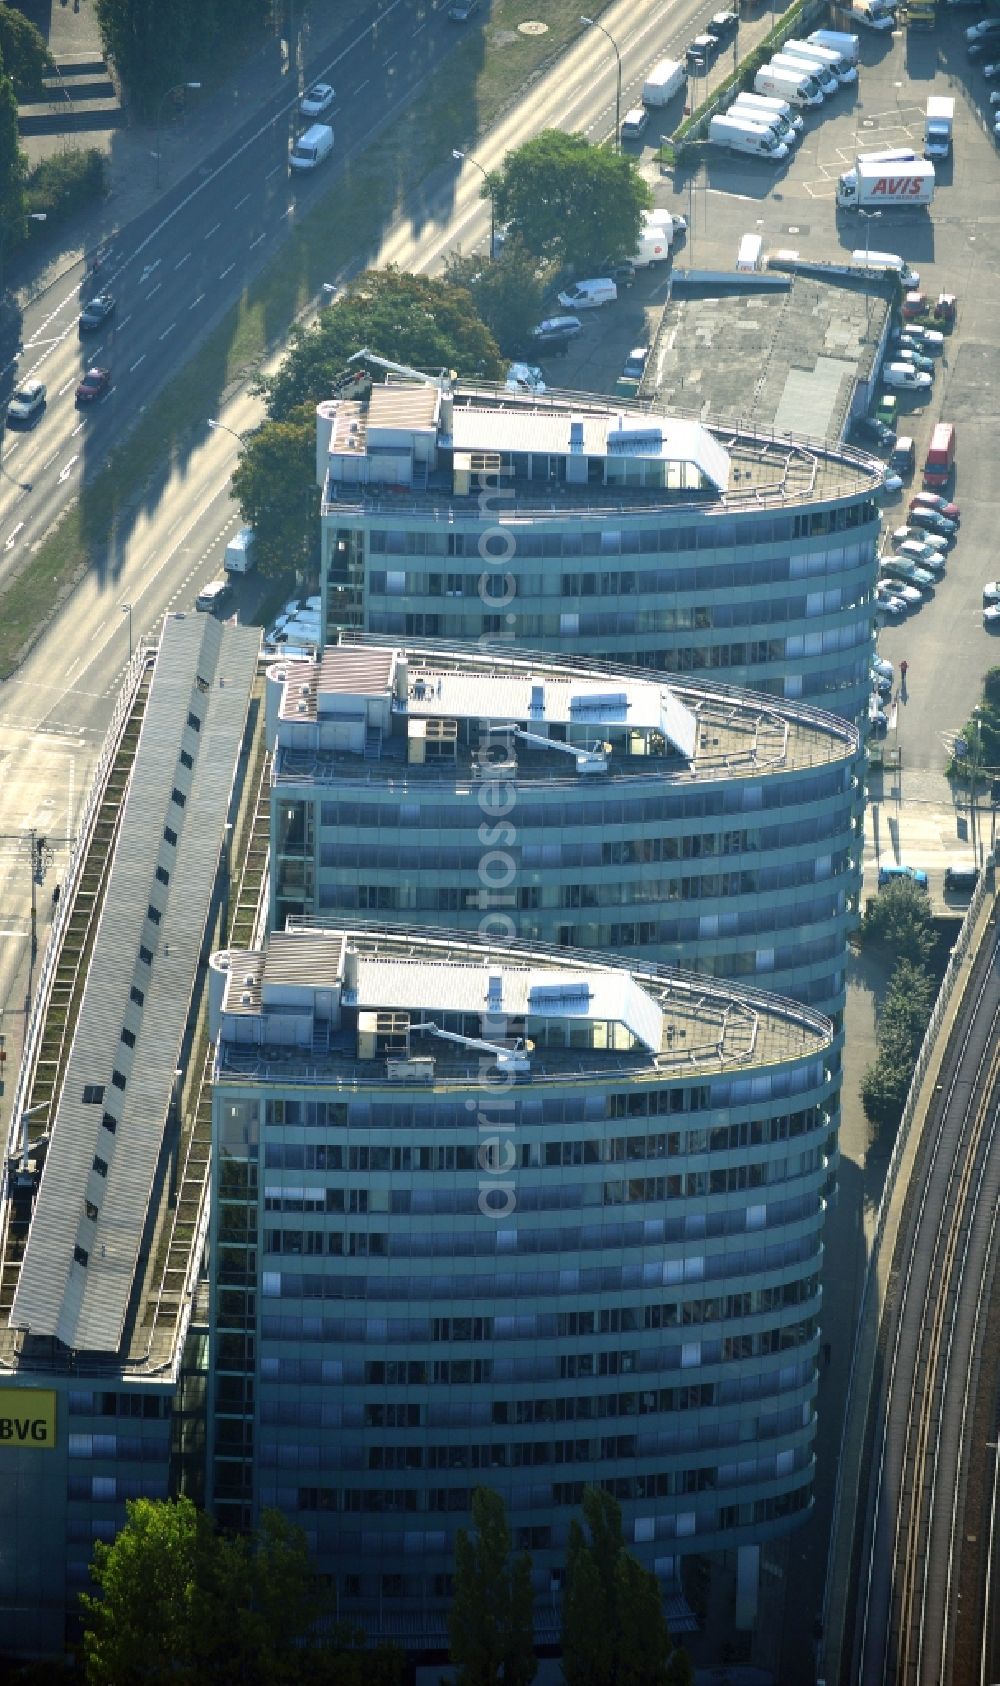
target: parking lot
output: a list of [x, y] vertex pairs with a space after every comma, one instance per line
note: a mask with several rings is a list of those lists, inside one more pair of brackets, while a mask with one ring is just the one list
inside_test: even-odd
[[[962, 506], [962, 528], [943, 577], [921, 607], [880, 632], [879, 649], [897, 666], [905, 658], [908, 670], [885, 747], [899, 752], [900, 770], [873, 780], [867, 839], [870, 865], [898, 859], [928, 870], [934, 900], [939, 901], [946, 863], [968, 849], [967, 818], [943, 774], [954, 739], [978, 699], [982, 674], [1000, 658], [1000, 637], [982, 625], [982, 585], [1000, 575], [994, 536], [998, 530], [997, 415], [1000, 408], [1000, 338], [995, 301], [1000, 264], [1000, 155], [993, 137], [988, 83], [978, 62], [966, 58], [964, 30], [980, 14], [975, 8], [941, 6], [934, 35], [877, 35], [862, 30], [859, 84], [842, 89], [820, 108], [805, 114], [804, 136], [792, 156], [780, 166], [706, 150], [698, 171], [679, 179], [661, 175], [651, 147], [644, 150], [643, 165], [658, 204], [688, 217], [689, 233], [674, 253], [677, 265], [732, 271], [742, 234], [760, 233], [766, 253], [789, 248], [810, 259], [845, 261], [866, 242], [864, 220], [834, 205], [836, 179], [860, 151], [922, 143], [925, 101], [932, 92], [956, 98], [954, 158], [937, 171], [936, 194], [929, 211], [887, 210], [867, 227], [871, 249], [900, 253], [920, 275], [921, 291], [958, 294], [958, 323], [946, 341], [929, 398], [900, 394], [898, 430], [915, 438], [917, 472], [886, 512], [887, 529], [902, 524], [911, 491], [920, 490], [920, 470], [934, 421], [946, 418], [958, 427], [957, 472], [949, 494]], [[668, 290], [667, 273], [645, 270], [614, 307], [595, 313], [567, 356], [546, 366], [550, 382], [571, 388], [612, 391], [631, 345], [649, 340]], [[831, 26], [846, 27], [838, 13]]]

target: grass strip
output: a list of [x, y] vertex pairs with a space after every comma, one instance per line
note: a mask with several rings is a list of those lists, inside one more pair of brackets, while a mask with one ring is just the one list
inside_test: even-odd
[[528, 84], [580, 33], [579, 0], [547, 0], [545, 34], [522, 34], [517, 27], [537, 15], [537, 0], [496, 0], [486, 30], [471, 29], [436, 76], [329, 188], [217, 325], [198, 343], [197, 354], [158, 392], [145, 413], [22, 568], [0, 588], [0, 679], [9, 678], [90, 567], [106, 565], [117, 573], [136, 509], [156, 501], [233, 384], [253, 375], [328, 278], [359, 258], [373, 258], [390, 223], [427, 179], [451, 159], [451, 147], [469, 145], [524, 93]]

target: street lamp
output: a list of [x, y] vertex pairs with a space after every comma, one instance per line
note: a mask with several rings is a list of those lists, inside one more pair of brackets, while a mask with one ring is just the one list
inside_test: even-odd
[[245, 436], [236, 430], [216, 419], [208, 419], [207, 424], [210, 430], [226, 432], [238, 441], [242, 447], [247, 448], [247, 440]]
[[468, 162], [480, 171], [485, 182], [490, 204], [490, 262], [495, 259], [495, 204], [493, 186], [489, 175], [483, 165], [470, 155], [459, 150], [452, 148], [452, 156], [454, 160]]
[[581, 15], [580, 20], [584, 25], [597, 28], [607, 37], [615, 53], [617, 69], [616, 96], [615, 145], [620, 152], [621, 139], [620, 134], [621, 108], [622, 69], [621, 56], [617, 42], [605, 26], [596, 20], [587, 16]]
[[202, 86], [201, 81], [185, 81], [176, 84], [168, 88], [161, 97], [158, 105], [155, 128], [156, 144], [156, 188], [159, 189], [161, 182], [161, 127], [164, 104], [170, 96], [180, 91], [199, 91]]
[[866, 318], [866, 340], [870, 333], [871, 309], [871, 295], [868, 275], [870, 243], [870, 221], [879, 219], [883, 213], [879, 210], [871, 211], [858, 207], [859, 214], [865, 221], [865, 262], [867, 309]]
[[119, 605], [120, 611], [128, 617], [129, 662], [131, 662], [133, 654], [133, 641], [132, 604], [128, 602]]

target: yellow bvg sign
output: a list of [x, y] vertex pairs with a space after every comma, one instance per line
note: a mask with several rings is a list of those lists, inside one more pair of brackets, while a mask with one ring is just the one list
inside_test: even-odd
[[9, 1447], [23, 1447], [31, 1449], [53, 1449], [56, 1443], [56, 1394], [55, 1390], [0, 1388], [0, 1458]]

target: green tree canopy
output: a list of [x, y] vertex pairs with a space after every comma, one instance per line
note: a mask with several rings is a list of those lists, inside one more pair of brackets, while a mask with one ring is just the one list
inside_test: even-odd
[[587, 1488], [583, 1498], [584, 1526], [574, 1520], [570, 1525], [563, 1606], [563, 1673], [568, 1686], [669, 1686], [686, 1678], [683, 1653], [673, 1652], [658, 1580], [625, 1548], [620, 1505], [603, 1489]]
[[0, 55], [0, 293], [2, 293], [2, 275], [4, 255], [25, 238], [27, 230], [25, 189], [27, 177], [27, 159], [18, 144], [18, 123], [17, 102], [11, 80]]
[[538, 1669], [533, 1646], [533, 1598], [530, 1557], [525, 1553], [511, 1560], [511, 1536], [502, 1498], [490, 1489], [475, 1490], [472, 1500], [473, 1536], [462, 1528], [457, 1533], [455, 1551], [455, 1592], [450, 1618], [451, 1658], [456, 1665], [458, 1686], [530, 1686]]
[[487, 263], [475, 255], [453, 254], [446, 260], [444, 278], [451, 285], [465, 289], [471, 297], [477, 313], [493, 335], [505, 357], [517, 357], [530, 343], [531, 330], [542, 314], [544, 283], [538, 261], [517, 239], [509, 239], [495, 262]]
[[468, 291], [441, 280], [406, 273], [392, 267], [359, 275], [311, 328], [293, 330], [289, 352], [276, 374], [261, 384], [272, 420], [284, 420], [297, 405], [317, 403], [329, 394], [352, 354], [366, 348], [390, 360], [428, 372], [452, 368], [460, 374], [499, 379], [502, 367], [496, 340], [477, 314]]
[[876, 1059], [862, 1077], [861, 1094], [866, 1115], [875, 1123], [892, 1125], [899, 1122], [911, 1082], [917, 1055], [926, 1032], [935, 991], [934, 981], [924, 967], [904, 958], [896, 967], [889, 983], [876, 1028]]
[[870, 898], [861, 922], [861, 936], [864, 943], [877, 945], [890, 951], [894, 959], [906, 959], [922, 966], [928, 964], [935, 942], [928, 891], [910, 879], [900, 878], [891, 881], [875, 896]]
[[162, 97], [177, 83], [195, 80], [214, 71], [229, 42], [245, 41], [264, 28], [270, 17], [270, 0], [148, 0], [97, 0], [96, 13], [106, 54], [112, 59], [129, 101], [145, 118], [155, 117]]
[[43, 89], [43, 77], [55, 70], [55, 62], [39, 29], [20, 12], [6, 4], [0, 4], [0, 52], [5, 67], [12, 80], [15, 93], [21, 100], [41, 96]]
[[508, 224], [508, 234], [521, 240], [529, 252], [585, 271], [610, 259], [615, 261], [631, 257], [638, 248], [642, 211], [652, 206], [652, 194], [631, 158], [590, 144], [583, 136], [547, 129], [506, 156], [502, 169], [490, 177], [498, 219]]
[[231, 485], [244, 521], [254, 528], [258, 568], [267, 575], [282, 574], [293, 568], [310, 571], [316, 560], [319, 537], [319, 488], [316, 482], [316, 419], [313, 407], [301, 404], [281, 421], [268, 421], [247, 436], [234, 473]]
[[355, 1637], [337, 1628], [329, 1638], [318, 1638], [314, 1627], [325, 1608], [313, 1578], [303, 1534], [278, 1513], [267, 1512], [253, 1538], [229, 1538], [216, 1533], [210, 1520], [185, 1498], [173, 1502], [135, 1501], [127, 1505], [128, 1522], [112, 1543], [96, 1542], [91, 1572], [100, 1594], [81, 1597], [85, 1620], [84, 1657], [87, 1686], [234, 1686], [380, 1686], [398, 1686], [402, 1659], [389, 1651], [368, 1652], [354, 1647]]

